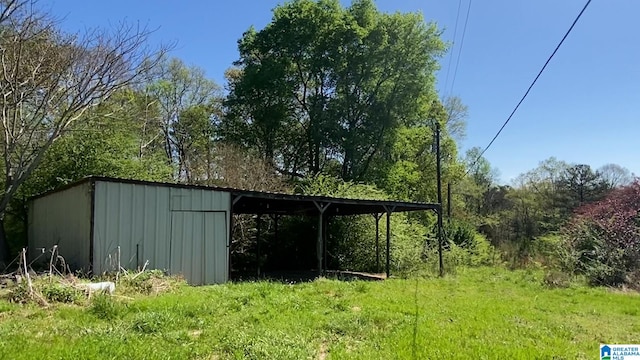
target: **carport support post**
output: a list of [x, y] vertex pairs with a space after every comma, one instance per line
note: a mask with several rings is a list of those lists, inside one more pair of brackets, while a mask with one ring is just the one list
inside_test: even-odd
[[386, 218], [386, 277], [389, 278], [390, 276], [390, 236], [391, 238], [390, 231], [390, 219], [391, 213], [395, 210], [395, 206], [389, 206], [389, 207], [385, 205], [384, 208], [386, 212], [387, 217]]
[[260, 240], [261, 228], [261, 214], [257, 214], [256, 223], [256, 231], [257, 253], [257, 274], [259, 278], [261, 275], [261, 244]]
[[316, 247], [317, 263], [319, 276], [321, 276], [323, 271], [323, 228], [324, 218], [323, 214], [330, 204], [330, 203], [323, 204], [320, 202], [313, 201], [319, 212], [318, 223], [318, 233]]
[[382, 216], [382, 214], [377, 213], [373, 214], [373, 215], [376, 221], [376, 235], [375, 240], [376, 260], [376, 272], [379, 274], [381, 270], [380, 265], [380, 257], [379, 236], [379, 221]]
[[391, 211], [387, 210], [386, 217], [386, 277], [389, 278], [390, 276], [390, 219]]
[[326, 216], [328, 217], [324, 217], [324, 222], [322, 235], [323, 239], [323, 267], [325, 270], [328, 269], [327, 263], [328, 253], [327, 249], [328, 247], [328, 231], [330, 219], [330, 217]]

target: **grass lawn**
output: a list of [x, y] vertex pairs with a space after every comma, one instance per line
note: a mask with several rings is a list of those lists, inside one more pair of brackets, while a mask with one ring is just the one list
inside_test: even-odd
[[541, 272], [511, 271], [494, 268], [458, 270], [458, 275], [440, 279], [393, 279], [381, 282], [345, 282], [325, 280], [293, 285], [266, 282], [229, 284], [220, 286], [181, 287], [175, 291], [156, 296], [136, 296], [132, 299], [97, 297], [92, 306], [60, 305], [43, 308], [33, 305], [19, 305], [0, 300], [0, 359], [329, 359], [597, 359], [600, 343], [640, 343], [640, 297], [635, 293], [622, 293], [576, 286], [566, 289], [549, 289], [541, 285]]

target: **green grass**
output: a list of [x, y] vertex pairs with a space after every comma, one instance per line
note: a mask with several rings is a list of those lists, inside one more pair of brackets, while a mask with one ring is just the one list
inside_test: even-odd
[[599, 343], [637, 343], [640, 332], [640, 297], [636, 294], [575, 286], [567, 289], [548, 289], [541, 285], [541, 272], [511, 271], [491, 268], [457, 270], [457, 276], [440, 279], [394, 279], [382, 282], [344, 282], [324, 280], [294, 285], [263, 282], [201, 287], [180, 287], [177, 291], [156, 296], [137, 295], [133, 299], [98, 297], [88, 306], [59, 304], [48, 308], [13, 304], [0, 300], [0, 359], [376, 359], [592, 359], [598, 357]]

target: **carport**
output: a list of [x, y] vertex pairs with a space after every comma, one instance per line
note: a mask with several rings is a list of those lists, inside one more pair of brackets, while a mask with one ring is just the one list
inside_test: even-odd
[[[316, 245], [317, 272], [321, 275], [326, 269], [327, 220], [337, 216], [360, 215], [370, 214], [374, 216], [376, 225], [376, 237], [375, 241], [378, 272], [380, 272], [380, 248], [379, 221], [386, 213], [386, 231], [385, 270], [386, 276], [390, 277], [390, 244], [391, 240], [390, 227], [391, 214], [395, 212], [423, 211], [430, 210], [440, 214], [441, 205], [434, 203], [406, 202], [400, 201], [350, 199], [321, 196], [295, 195], [248, 191], [233, 190], [231, 196], [231, 204], [232, 214], [247, 214], [258, 215], [256, 224], [257, 230], [257, 257], [260, 258], [260, 228], [262, 215], [273, 215], [277, 229], [278, 215], [291, 215], [318, 216], [318, 227]], [[232, 244], [232, 231], [229, 231], [229, 244]], [[258, 274], [260, 274], [260, 266], [258, 262]]]

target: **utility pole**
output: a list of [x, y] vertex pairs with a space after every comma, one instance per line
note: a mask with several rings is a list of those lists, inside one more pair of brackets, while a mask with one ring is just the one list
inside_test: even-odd
[[436, 150], [437, 184], [437, 199], [440, 206], [438, 212], [438, 244], [439, 266], [439, 273], [440, 277], [444, 277], [443, 254], [443, 218], [442, 195], [441, 172], [441, 167], [440, 144], [440, 124], [436, 119]]

